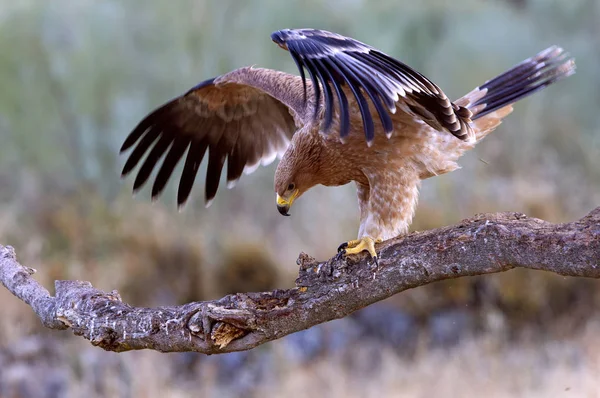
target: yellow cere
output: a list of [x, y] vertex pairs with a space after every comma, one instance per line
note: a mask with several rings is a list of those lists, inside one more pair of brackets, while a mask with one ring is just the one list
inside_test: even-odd
[[286, 206], [291, 207], [292, 204], [294, 200], [297, 196], [298, 194], [298, 190], [295, 190], [290, 196], [287, 200], [279, 195], [278, 193], [277, 196], [277, 205], [282, 206]]

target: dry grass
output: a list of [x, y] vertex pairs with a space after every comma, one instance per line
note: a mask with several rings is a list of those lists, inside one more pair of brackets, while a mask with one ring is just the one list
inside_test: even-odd
[[[304, 335], [305, 340], [284, 339], [247, 353], [210, 357], [193, 354], [162, 354], [150, 352], [106, 353], [66, 333], [43, 330], [29, 309], [5, 291], [0, 291], [0, 397], [77, 396], [99, 397], [288, 396], [392, 397], [467, 396], [516, 397], [595, 396], [600, 388], [596, 376], [600, 370], [600, 320], [595, 309], [600, 299], [597, 281], [561, 277], [546, 273], [516, 270], [503, 274], [446, 281], [407, 291], [382, 304], [389, 312], [368, 322], [361, 315], [325, 325], [314, 335]], [[126, 301], [139, 305], [173, 304], [213, 297], [235, 291], [272, 289], [287, 283], [290, 272], [256, 241], [224, 242], [208, 246], [203, 233], [193, 224], [176, 219], [161, 205], [141, 205], [134, 210], [125, 208], [120, 200], [109, 206], [94, 194], [58, 195], [40, 205], [17, 209], [29, 215], [26, 226], [15, 228], [18, 217], [5, 219], [2, 237], [17, 247], [21, 262], [40, 269], [38, 279], [49, 287], [53, 279], [73, 277], [90, 280], [103, 289], [119, 289]], [[405, 329], [384, 328], [395, 315], [414, 320], [405, 336], [397, 335]], [[423, 206], [420, 220], [432, 226], [444, 222], [443, 214]], [[433, 318], [449, 313], [450, 331], [433, 331]], [[450, 333], [450, 337], [438, 337], [431, 333]], [[33, 376], [38, 384], [28, 383]]]
[[109, 397], [178, 397], [283, 396], [306, 397], [320, 396], [343, 397], [429, 397], [433, 396], [456, 397], [600, 397], [600, 387], [597, 376], [600, 371], [600, 318], [589, 320], [579, 332], [567, 338], [556, 340], [536, 336], [508, 343], [502, 337], [489, 334], [464, 339], [457, 345], [447, 348], [421, 349], [411, 358], [400, 356], [378, 341], [365, 339], [343, 350], [319, 357], [309, 362], [296, 362], [288, 355], [287, 340], [275, 342], [240, 359], [226, 360], [221, 357], [206, 357], [193, 354], [179, 354], [167, 355], [153, 352], [105, 353], [74, 338], [63, 339], [47, 335], [11, 339], [8, 346], [0, 352], [0, 396], [9, 398], [18, 397], [66, 396]]
[[266, 396], [319, 396], [324, 395], [338, 397], [430, 397], [434, 396], [455, 397], [560, 397], [564, 396], [589, 397], [600, 396], [597, 376], [600, 371], [600, 342], [597, 336], [600, 326], [597, 322], [590, 322], [585, 330], [571, 338], [559, 341], [540, 340], [508, 344], [499, 342], [498, 337], [484, 336], [468, 339], [450, 349], [435, 349], [422, 352], [413, 359], [404, 359], [372, 342], [355, 348], [350, 352], [323, 359], [311, 366], [300, 370], [292, 364], [277, 376], [275, 385], [266, 389]]

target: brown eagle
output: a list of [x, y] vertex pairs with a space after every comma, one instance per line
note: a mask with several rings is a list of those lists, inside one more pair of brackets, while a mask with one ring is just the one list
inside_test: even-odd
[[190, 193], [199, 167], [207, 151], [208, 155], [205, 195], [207, 207], [216, 195], [223, 168], [227, 162], [227, 185], [232, 186], [241, 176], [280, 157], [274, 183], [278, 211], [285, 216], [295, 200], [314, 185], [338, 186], [352, 182], [356, 184], [360, 213], [359, 238], [342, 244], [338, 250], [343, 254], [355, 254], [366, 250], [377, 261], [374, 244], [407, 232], [415, 210], [421, 180], [458, 169], [458, 158], [496, 128], [511, 111], [514, 102], [574, 73], [575, 63], [561, 48], [553, 46], [524, 61], [453, 102], [430, 80], [405, 64], [370, 46], [353, 39], [322, 30], [308, 29], [287, 29], [272, 33], [273, 42], [289, 52], [299, 69], [300, 77], [269, 69], [245, 67], [203, 82], [155, 110], [143, 119], [125, 140], [121, 152], [133, 148], [122, 171], [124, 177], [145, 157], [136, 176], [133, 189], [138, 190], [147, 180], [164, 155], [152, 187], [152, 198], [160, 195], [178, 162], [186, 155], [178, 190], [178, 205], [184, 204]]

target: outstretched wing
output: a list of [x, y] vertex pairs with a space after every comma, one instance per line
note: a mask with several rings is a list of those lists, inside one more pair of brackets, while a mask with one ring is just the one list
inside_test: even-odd
[[[302, 79], [306, 80], [304, 67], [308, 72], [314, 86], [315, 104], [315, 115], [321, 100], [320, 83], [324, 93], [325, 112], [323, 126], [326, 132], [332, 124], [334, 112], [334, 91], [339, 105], [340, 121], [340, 137], [346, 137], [350, 130], [350, 120], [348, 101], [342, 86], [347, 85], [356, 99], [361, 113], [365, 135], [369, 144], [374, 138], [374, 123], [365, 94], [372, 102], [387, 135], [392, 134], [393, 124], [389, 112], [395, 113], [398, 109], [411, 114], [439, 130], [445, 129], [460, 139], [469, 139], [474, 137], [469, 126], [471, 113], [468, 109], [452, 104], [442, 90], [423, 75], [401, 62], [372, 47], [351, 38], [325, 31], [312, 29], [287, 29], [272, 33], [272, 40], [281, 47], [289, 51], [300, 71]], [[404, 106], [396, 107], [400, 101]]]
[[[144, 118], [130, 134], [122, 145], [121, 152], [133, 148], [123, 168], [122, 176], [129, 174], [147, 153], [134, 181], [134, 190], [139, 189], [148, 179], [161, 158], [166, 154], [152, 186], [152, 198], [160, 195], [177, 164], [187, 152], [178, 190], [177, 205], [182, 205], [188, 198], [199, 167], [207, 151], [209, 151], [205, 190], [207, 206], [216, 194], [224, 165], [227, 159], [227, 180], [229, 184], [238, 180], [243, 172], [252, 172], [261, 164], [266, 165], [273, 161], [277, 155], [282, 155], [296, 129], [295, 121], [287, 105], [253, 85], [229, 82], [221, 77], [201, 83], [183, 95], [163, 105]], [[239, 81], [240, 75], [261, 72], [263, 79], [259, 82], [264, 85], [268, 72], [272, 72], [272, 79], [279, 80], [293, 76], [274, 71], [245, 68], [234, 71]]]

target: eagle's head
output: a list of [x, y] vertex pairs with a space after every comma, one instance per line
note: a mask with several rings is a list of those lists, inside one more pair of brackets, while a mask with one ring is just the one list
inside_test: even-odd
[[293, 138], [292, 142], [283, 156], [279, 164], [275, 173], [274, 184], [275, 191], [277, 195], [276, 200], [278, 210], [282, 215], [289, 216], [289, 211], [294, 201], [311, 188], [321, 182], [318, 179], [320, 168], [320, 159], [321, 147], [310, 134], [297, 133]]

